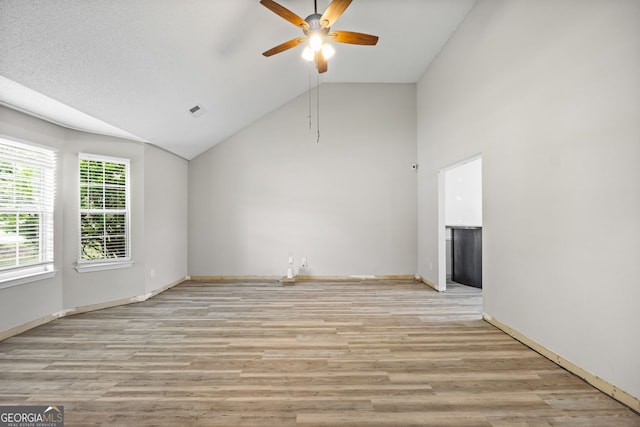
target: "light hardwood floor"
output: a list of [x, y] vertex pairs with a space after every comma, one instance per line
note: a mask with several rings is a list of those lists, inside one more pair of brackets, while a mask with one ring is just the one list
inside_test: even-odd
[[0, 405], [27, 404], [64, 405], [66, 426], [271, 426], [640, 426], [640, 416], [480, 319], [481, 293], [476, 289], [454, 284], [447, 293], [440, 294], [425, 285], [409, 281], [365, 281], [361, 282], [304, 282], [286, 286], [278, 283], [216, 283], [186, 282], [146, 302], [62, 318], [0, 343]]

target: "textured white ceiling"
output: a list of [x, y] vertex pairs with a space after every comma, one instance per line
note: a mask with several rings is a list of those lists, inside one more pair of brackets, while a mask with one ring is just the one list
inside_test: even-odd
[[[314, 72], [300, 57], [302, 45], [268, 59], [260, 55], [263, 51], [302, 34], [300, 30], [262, 6], [255, 0], [0, 0], [0, 75], [187, 159], [194, 157], [307, 90], [316, 80]], [[397, 83], [416, 82], [464, 18], [476, 0], [355, 0], [332, 28], [375, 34], [381, 38], [375, 47], [334, 44], [337, 54], [329, 62], [329, 71], [321, 76], [320, 82], [374, 82]], [[281, 4], [304, 18], [313, 12], [313, 0], [280, 0]], [[188, 110], [198, 103], [207, 111], [198, 118], [192, 118]], [[329, 0], [317, 0], [320, 13], [329, 4]]]

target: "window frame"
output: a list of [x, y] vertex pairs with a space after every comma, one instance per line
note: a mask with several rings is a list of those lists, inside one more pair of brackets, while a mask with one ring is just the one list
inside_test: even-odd
[[[131, 219], [131, 198], [130, 194], [131, 184], [130, 174], [131, 164], [131, 159], [125, 158], [85, 153], [82, 152], [78, 154], [78, 183], [77, 187], [78, 193], [78, 247], [77, 260], [75, 268], [79, 273], [125, 268], [132, 266], [134, 262], [132, 258]], [[115, 163], [125, 165], [125, 209], [108, 209], [103, 205], [103, 209], [91, 210], [82, 208], [82, 180], [81, 165], [83, 160], [96, 161], [106, 163]], [[125, 244], [124, 246], [126, 257], [108, 258], [84, 259], [82, 256], [82, 217], [83, 213], [89, 213], [88, 211], [105, 215], [109, 212], [124, 213], [125, 218], [124, 222], [125, 238]], [[102, 188], [106, 188], [104, 182]]]
[[[39, 182], [38, 187], [42, 193], [35, 205], [20, 205], [14, 204], [13, 208], [0, 208], [0, 212], [12, 213], [12, 211], [17, 215], [21, 213], [38, 213], [38, 261], [30, 264], [9, 266], [0, 270], [0, 289], [11, 287], [39, 280], [47, 279], [55, 276], [55, 204], [57, 184], [58, 150], [52, 147], [18, 139], [4, 134], [0, 134], [0, 142], [5, 146], [15, 148], [16, 153], [10, 153], [6, 160], [14, 163], [19, 163], [19, 158], [24, 159], [22, 164], [29, 164], [33, 167], [39, 168]], [[29, 154], [29, 152], [40, 152], [40, 154]], [[11, 154], [15, 155], [15, 159], [11, 159]], [[23, 149], [22, 156], [18, 151]], [[32, 209], [21, 209], [24, 207]]]

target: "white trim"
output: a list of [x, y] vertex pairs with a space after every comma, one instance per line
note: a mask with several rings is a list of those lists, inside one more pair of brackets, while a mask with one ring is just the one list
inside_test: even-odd
[[450, 170], [476, 160], [482, 159], [482, 153], [478, 153], [459, 162], [455, 163], [443, 168], [438, 171], [438, 226], [437, 233], [438, 255], [438, 285], [437, 289], [440, 291], [446, 291], [446, 224], [445, 211], [446, 189], [446, 171]]
[[[78, 187], [79, 192], [78, 219], [78, 256], [75, 269], [80, 273], [131, 267], [133, 263], [131, 259], [132, 246], [131, 219], [131, 177], [130, 179], [131, 160], [126, 158], [78, 152]], [[125, 210], [109, 210], [113, 212], [125, 214], [125, 252], [127, 256], [123, 258], [119, 258], [115, 261], [111, 261], [104, 259], [82, 259], [82, 216], [83, 212], [87, 212], [106, 213], [104, 209], [96, 210], [81, 209], [81, 192], [82, 182], [80, 166], [82, 160], [88, 160], [97, 161], [105, 163], [119, 163], [125, 165]]]
[[2, 133], [0, 133], [0, 139], [4, 139], [12, 142], [28, 146], [38, 149], [43, 150], [47, 150], [55, 152], [56, 154], [59, 153], [59, 149], [55, 147], [50, 146], [43, 144], [41, 144], [27, 140], [20, 139], [13, 136]]
[[96, 160], [94, 161], [110, 162], [125, 163], [129, 165], [131, 161], [129, 158], [125, 158], [112, 156], [101, 155], [82, 152], [78, 152], [78, 159]]
[[47, 279], [55, 277], [56, 271], [52, 269], [45, 269], [49, 266], [44, 266], [44, 268], [39, 271], [36, 271], [19, 276], [0, 279], [0, 289], [4, 289], [28, 283]]
[[121, 260], [116, 262], [78, 262], [74, 268], [78, 273], [84, 273], [100, 271], [109, 270], [128, 268], [134, 264], [134, 261], [130, 260]]
[[442, 290], [438, 289], [437, 285], [426, 279], [420, 275], [418, 274], [415, 275], [415, 280], [428, 286], [436, 291], [440, 292], [444, 292]]
[[[7, 206], [3, 206], [1, 212], [18, 215], [22, 213], [32, 213], [37, 214], [39, 219], [37, 231], [38, 247], [38, 262], [19, 265], [9, 266], [0, 271], [0, 289], [7, 288], [35, 281], [46, 279], [55, 276], [54, 267], [55, 250], [54, 246], [55, 220], [55, 203], [57, 184], [58, 152], [56, 148], [19, 139], [0, 133], [0, 141], [3, 160], [15, 165], [26, 165], [37, 170], [37, 174], [27, 183], [38, 196], [30, 203], [15, 201]], [[19, 251], [16, 247], [16, 264], [20, 264]], [[14, 197], [22, 191], [16, 190], [14, 176]], [[14, 238], [20, 238], [19, 232]]]
[[184, 277], [172, 283], [141, 296], [136, 296], [119, 300], [109, 301], [66, 309], [47, 315], [35, 319], [26, 323], [14, 327], [8, 330], [0, 331], [0, 342], [10, 337], [15, 336], [33, 328], [60, 318], [76, 314], [88, 312], [118, 306], [144, 301], [153, 297], [177, 285], [189, 280], [189, 276]]
[[444, 169], [439, 171], [438, 176], [438, 203], [437, 208], [438, 212], [437, 229], [438, 256], [437, 260], [438, 264], [437, 290], [442, 292], [446, 291], [446, 223], [445, 219], [446, 183], [446, 170]]
[[640, 398], [628, 392], [601, 378], [571, 361], [561, 356], [550, 349], [537, 342], [515, 329], [483, 312], [483, 319], [487, 322], [546, 358], [563, 368], [584, 380], [596, 388], [637, 412], [640, 412]]

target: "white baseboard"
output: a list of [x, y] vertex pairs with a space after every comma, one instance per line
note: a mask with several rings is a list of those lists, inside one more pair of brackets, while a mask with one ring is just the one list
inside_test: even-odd
[[323, 276], [301, 275], [294, 276], [292, 279], [283, 278], [279, 276], [224, 276], [190, 276], [190, 280], [197, 281], [209, 281], [213, 282], [224, 281], [283, 281], [287, 283], [291, 283], [303, 281], [337, 281], [350, 282], [366, 280], [415, 280], [415, 275], [363, 275], [341, 276]]
[[163, 287], [146, 294], [122, 299], [109, 301], [66, 309], [58, 312], [43, 316], [26, 323], [17, 326], [5, 331], [0, 332], [0, 341], [20, 334], [38, 326], [45, 324], [57, 319], [68, 316], [118, 306], [141, 302], [149, 299], [187, 280], [188, 276]]
[[35, 319], [31, 321], [17, 326], [5, 331], [0, 332], [0, 342], [6, 339], [20, 334], [38, 326], [45, 324], [65, 315], [61, 312], [48, 315]]
[[483, 313], [484, 320], [491, 324], [538, 353], [544, 356], [553, 362], [584, 380], [596, 388], [635, 411], [640, 413], [640, 399], [610, 383], [587, 371], [583, 368], [563, 358], [551, 350], [536, 342], [505, 324], [495, 319], [490, 315]]
[[295, 277], [299, 281], [339, 281], [350, 282], [368, 280], [414, 280], [414, 275], [361, 275], [339, 276], [320, 276], [300, 275]]
[[193, 281], [208, 282], [231, 281], [245, 281], [249, 282], [268, 281], [276, 281], [282, 278], [279, 276], [260, 276], [256, 275], [242, 276], [220, 275], [215, 275], [211, 276], [207, 275], [191, 275], [188, 279]]
[[437, 285], [430, 281], [419, 275], [415, 275], [415, 280], [423, 283], [430, 287], [439, 292], [441, 292], [441, 291]]

